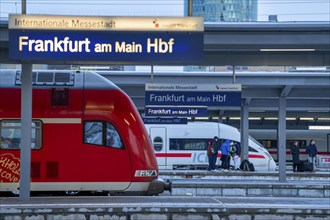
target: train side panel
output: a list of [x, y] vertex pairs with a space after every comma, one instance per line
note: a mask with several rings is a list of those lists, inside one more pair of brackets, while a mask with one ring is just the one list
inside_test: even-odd
[[[136, 170], [147, 170], [151, 171], [154, 170], [158, 174], [158, 166], [154, 155], [150, 155], [153, 151], [149, 138], [141, 118], [136, 109], [127, 104], [133, 104], [126, 94], [119, 91], [115, 91], [85, 90], [85, 105], [84, 118], [86, 121], [101, 120], [105, 117], [107, 117], [109, 122], [116, 128], [121, 136], [125, 148], [118, 151], [124, 151], [128, 154], [124, 157], [118, 157], [112, 161], [122, 164], [120, 168], [114, 164], [112, 169], [117, 169], [116, 174], [120, 174], [117, 172], [123, 172], [122, 167], [125, 171], [125, 175], [129, 174], [129, 177], [134, 181], [144, 182], [151, 180], [158, 176], [142, 176], [136, 175]], [[119, 149], [112, 149], [117, 151]]]
[[[156, 156], [161, 169], [195, 169], [206, 168], [208, 164], [208, 157], [206, 152], [207, 142], [209, 140], [216, 136], [223, 140], [228, 139], [236, 142], [240, 142], [240, 132], [235, 128], [222, 124], [201, 122], [199, 123], [188, 123], [188, 125], [146, 125], [155, 149]], [[262, 171], [275, 170], [276, 164], [266, 150], [250, 139], [249, 142], [249, 159], [254, 165], [257, 171]], [[216, 164], [220, 164], [221, 152], [220, 150]]]
[[[76, 82], [90, 82], [84, 86], [76, 87], [36, 86], [33, 90], [33, 124], [38, 124], [37, 128], [32, 128], [31, 191], [96, 190], [103, 190], [119, 192], [127, 191], [139, 194], [156, 194], [162, 192], [164, 186], [163, 182], [158, 181], [158, 165], [148, 135], [141, 119], [133, 103], [127, 95], [107, 80], [97, 74], [83, 75], [79, 74]], [[15, 148], [10, 147], [2, 136], [13, 137], [20, 140], [20, 130], [19, 126], [21, 94], [19, 86], [4, 86], [0, 83], [0, 97], [7, 97], [1, 101], [0, 116], [0, 132], [13, 130], [15, 134], [7, 135], [1, 134], [0, 164], [1, 170], [1, 191], [13, 191], [18, 189], [19, 181], [19, 163], [20, 153], [18, 143]], [[102, 86], [98, 85], [97, 81], [101, 81]], [[8, 73], [4, 79], [10, 78]], [[103, 126], [100, 130], [99, 125]], [[98, 129], [96, 133], [94, 129]]]

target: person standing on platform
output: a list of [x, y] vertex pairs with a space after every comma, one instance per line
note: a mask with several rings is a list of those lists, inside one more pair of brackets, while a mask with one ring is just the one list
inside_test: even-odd
[[214, 146], [217, 150], [217, 154], [215, 155], [217, 155], [215, 161], [216, 163], [218, 156], [219, 150], [222, 150], [220, 149], [221, 145], [219, 138], [216, 136], [214, 136], [213, 141]]
[[225, 170], [229, 170], [230, 156], [229, 157], [230, 147], [230, 140], [227, 139], [221, 146], [221, 152], [222, 156], [221, 159], [222, 163], [221, 164], [221, 168]]
[[291, 150], [293, 165], [293, 172], [299, 171], [298, 170], [298, 166], [300, 162], [300, 157], [299, 159], [300, 152], [298, 144], [298, 141], [294, 141], [293, 145], [292, 145], [290, 150]]
[[306, 149], [306, 153], [308, 154], [308, 159], [310, 163], [313, 163], [313, 171], [315, 171], [316, 157], [317, 152], [317, 148], [315, 144], [315, 141], [312, 139]]
[[218, 149], [215, 144], [213, 140], [209, 140], [208, 143], [207, 151], [208, 157], [209, 162], [208, 171], [211, 171], [216, 169], [216, 162], [218, 153]]
[[231, 147], [231, 151], [233, 155], [234, 166], [234, 170], [240, 170], [239, 167], [240, 166], [239, 162], [239, 158], [241, 151], [239, 144], [240, 143], [235, 142], [231, 142], [234, 144]]

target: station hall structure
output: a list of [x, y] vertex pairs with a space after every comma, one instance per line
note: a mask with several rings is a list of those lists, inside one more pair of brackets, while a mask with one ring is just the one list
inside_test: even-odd
[[[37, 50], [36, 39], [30, 41], [19, 34], [37, 36], [39, 31], [12, 28], [8, 21], [0, 21], [0, 75], [4, 65], [22, 65], [22, 115], [22, 142], [26, 141], [27, 145], [21, 152], [30, 156], [21, 158], [22, 169], [21, 174], [21, 191], [25, 200], [29, 198], [30, 171], [27, 165], [31, 162], [30, 153], [31, 136], [26, 135], [31, 129], [31, 111], [24, 112], [24, 106], [31, 106], [32, 86], [24, 83], [31, 84], [25, 76], [33, 77], [32, 64], [41, 66], [46, 64], [52, 67], [95, 66], [94, 72], [110, 80], [131, 98], [141, 116], [146, 117], [146, 84], [172, 84], [205, 85], [214, 84], [239, 85], [240, 93], [239, 104], [234, 106], [207, 106], [207, 116], [199, 117], [189, 117], [188, 121], [210, 121], [228, 124], [240, 129], [240, 142], [242, 146], [241, 159], [248, 159], [249, 130], [267, 129], [276, 131], [278, 172], [278, 187], [283, 188], [291, 174], [287, 176], [286, 167], [287, 129], [307, 130], [312, 126], [328, 126], [330, 109], [330, 79], [329, 75], [330, 59], [330, 22], [271, 22], [267, 23], [249, 22], [206, 22], [202, 24], [202, 29], [195, 32], [191, 30], [180, 33], [175, 33], [173, 38], [167, 37], [165, 42], [159, 32], [153, 34], [153, 42], [148, 39], [146, 44], [137, 44], [136, 50], [130, 51], [138, 54], [132, 58], [123, 57], [111, 54], [111, 61], [104, 55], [96, 56], [83, 55], [77, 58], [69, 55], [38, 54], [31, 58], [28, 53], [23, 53], [24, 48], [28, 50]], [[155, 66], [171, 66], [175, 64], [181, 66], [211, 67], [213, 71], [184, 71], [180, 72], [154, 71]], [[142, 66], [150, 66], [151, 71], [105, 71], [97, 68], [107, 66]], [[71, 52], [83, 51], [90, 53], [91, 40], [95, 33], [85, 32], [86, 38], [79, 41], [80, 47], [73, 49], [74, 42], [71, 42]], [[159, 53], [177, 50], [178, 42], [190, 49], [189, 53], [174, 54], [174, 58], [167, 54], [163, 60], [159, 59]], [[228, 216], [236, 211], [231, 210], [233, 204], [220, 200], [212, 208], [217, 209], [222, 206], [221, 212]], [[328, 214], [326, 199], [321, 199], [320, 210], [313, 208], [311, 216], [316, 217], [318, 212], [321, 219]], [[245, 71], [249, 68], [254, 66], [274, 66], [277, 71]], [[10, 213], [10, 207], [24, 209], [25, 202], [15, 205], [12, 199], [2, 206]], [[64, 44], [70, 47], [68, 36], [75, 36], [75, 32], [71, 30], [66, 33], [60, 32]], [[106, 205], [103, 199], [97, 201], [104, 213], [113, 208], [113, 204]], [[323, 151], [328, 157], [330, 145], [330, 134], [326, 135]], [[144, 170], [138, 170], [134, 173], [140, 177], [148, 175], [156, 177], [158, 172], [144, 172]], [[329, 196], [329, 186], [324, 184], [320, 192], [324, 198]], [[143, 203], [142, 213], [149, 213], [150, 200]], [[154, 50], [155, 54], [142, 54], [144, 47]], [[169, 209], [168, 204], [162, 204], [157, 207], [167, 213]], [[138, 33], [138, 41], [145, 40], [148, 35]], [[92, 52], [113, 52], [110, 44], [106, 49]], [[296, 196], [306, 191], [306, 187], [296, 189]], [[107, 38], [105, 32], [97, 34], [96, 38], [101, 39]], [[78, 73], [82, 70], [73, 68], [65, 72]], [[127, 200], [131, 207], [140, 205], [131, 200]], [[194, 198], [188, 206], [197, 209]], [[12, 39], [20, 39], [20, 44], [12, 45]], [[264, 217], [261, 210], [257, 210], [255, 216]], [[142, 220], [146, 215], [133, 211]], [[172, 213], [161, 216], [165, 218], [176, 216]], [[301, 210], [311, 205], [303, 202]], [[262, 199], [258, 201], [258, 206], [267, 201]], [[71, 200], [74, 204], [69, 207], [76, 207], [77, 200]], [[202, 201], [203, 209], [210, 203]], [[122, 32], [119, 37], [127, 37], [127, 33]], [[278, 189], [272, 188], [264, 191], [274, 192]], [[81, 207], [90, 206], [87, 200]], [[193, 42], [199, 42], [193, 47], [188, 46]], [[257, 191], [246, 189], [246, 194]], [[203, 210], [204, 216], [209, 216], [208, 211]], [[281, 205], [277, 204], [275, 209], [281, 210]], [[118, 209], [115, 213], [121, 213], [125, 210]], [[284, 71], [278, 71], [278, 67], [284, 67]], [[201, 51], [198, 55], [194, 57], [195, 51]], [[176, 186], [179, 188], [182, 182], [178, 181]], [[123, 49], [122, 44], [114, 43], [119, 47]], [[57, 33], [53, 30], [46, 30], [50, 33]], [[54, 205], [49, 203], [53, 213]], [[291, 206], [294, 201], [286, 201]], [[304, 218], [310, 214], [303, 213]], [[119, 52], [127, 52], [120, 48]], [[244, 207], [246, 211], [252, 207]], [[266, 213], [274, 217], [276, 214]], [[81, 19], [91, 19], [89, 16]], [[36, 77], [34, 83], [39, 83]], [[222, 196], [227, 192], [222, 190]], [[183, 174], [187, 177], [192, 174]], [[239, 200], [232, 199], [234, 203]], [[185, 35], [189, 32], [189, 38]], [[224, 72], [223, 67], [228, 68]]]

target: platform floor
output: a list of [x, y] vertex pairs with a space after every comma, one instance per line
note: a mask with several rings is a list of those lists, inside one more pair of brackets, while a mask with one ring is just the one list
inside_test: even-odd
[[[264, 178], [271, 179], [279, 179], [279, 171], [259, 172], [238, 171], [232, 170], [228, 171], [218, 170], [213, 171], [199, 170], [159, 170], [159, 176], [163, 178], [167, 177], [171, 178], [192, 177], [217, 176], [226, 177], [234, 177], [241, 178], [239, 177], [245, 178], [249, 177], [253, 179], [257, 179], [259, 178], [266, 179]], [[286, 176], [288, 180], [293, 179], [319, 179], [323, 178], [326, 179], [330, 179], [330, 170], [321, 170], [314, 172], [299, 172], [287, 171]]]
[[224, 197], [196, 197], [192, 196], [162, 197], [99, 197], [95, 198], [83, 197], [32, 198], [28, 201], [20, 201], [19, 198], [0, 198], [0, 219], [104, 219], [205, 219], [299, 219], [329, 219], [330, 213], [330, 200], [318, 198], [270, 198]]
[[168, 195], [177, 196], [189, 194], [196, 196], [237, 196], [256, 197], [254, 196], [265, 197], [269, 196], [278, 197], [284, 197], [288, 196], [293, 197], [305, 197], [326, 198], [330, 198], [330, 173], [326, 172], [306, 173], [287, 173], [286, 181], [279, 181], [279, 176], [278, 172], [266, 172], [262, 173], [258, 172], [242, 172], [234, 171], [226, 172], [216, 171], [212, 172], [206, 171], [185, 171], [161, 170], [159, 174], [161, 178], [172, 181], [172, 193], [165, 192], [161, 195]]

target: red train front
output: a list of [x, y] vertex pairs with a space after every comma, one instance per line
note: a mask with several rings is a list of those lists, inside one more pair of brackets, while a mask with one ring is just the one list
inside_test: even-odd
[[[58, 71], [41, 71], [33, 73], [33, 86], [32, 138], [31, 191], [106, 191], [112, 194], [129, 195], [155, 195], [163, 192], [166, 185], [158, 176], [158, 165], [147, 133], [139, 114], [130, 98], [121, 90], [111, 82], [97, 74], [92, 72]], [[0, 162], [0, 192], [17, 190], [19, 186], [20, 130], [20, 75], [20, 71], [2, 70], [0, 76], [0, 125], [1, 139]]]

